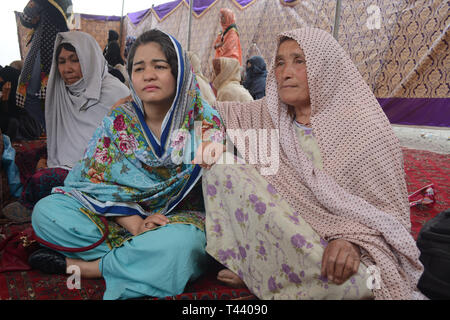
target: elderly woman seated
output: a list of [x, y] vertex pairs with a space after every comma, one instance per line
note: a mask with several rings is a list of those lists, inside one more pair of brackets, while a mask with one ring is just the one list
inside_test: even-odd
[[424, 299], [416, 287], [424, 268], [419, 260], [419, 251], [410, 232], [409, 210], [401, 148], [388, 120], [371, 91], [348, 56], [331, 35], [319, 29], [305, 28], [280, 34], [272, 66], [267, 78], [266, 97], [250, 103], [228, 102], [214, 105], [223, 119], [230, 140], [248, 137], [249, 143], [235, 143], [240, 154], [248, 164], [233, 164], [232, 157], [219, 158], [220, 164], [216, 164], [203, 176], [206, 213], [207, 252], [227, 268], [219, 272], [218, 279], [234, 286], [247, 286], [259, 299]]
[[129, 96], [130, 92], [128, 88], [108, 72], [107, 63], [97, 42], [92, 36], [83, 32], [74, 31], [59, 33], [56, 38], [54, 55], [47, 88], [45, 111], [45, 117], [47, 133], [47, 159], [40, 159], [35, 174], [27, 181], [19, 201], [10, 204], [4, 208], [4, 215], [13, 221], [29, 221], [32, 209], [36, 202], [50, 193], [53, 187], [62, 185], [67, 174], [71, 169], [82, 157], [89, 140], [103, 118], [111, 109], [116, 102]]

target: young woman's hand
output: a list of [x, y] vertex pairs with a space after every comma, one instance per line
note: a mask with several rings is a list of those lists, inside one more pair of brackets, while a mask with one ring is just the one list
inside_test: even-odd
[[334, 283], [339, 285], [343, 283], [358, 271], [360, 260], [360, 252], [359, 247], [345, 240], [337, 239], [329, 242], [328, 246], [325, 249], [322, 260], [321, 275]]
[[197, 164], [201, 167], [207, 169], [211, 168], [212, 165], [216, 163], [220, 156], [222, 155], [226, 148], [224, 144], [215, 142], [204, 142], [198, 147], [196, 155], [194, 159], [191, 163], [193, 164]]
[[117, 217], [116, 216], [115, 221], [127, 230], [134, 236], [140, 233], [141, 227], [143, 223], [144, 219], [137, 215], [132, 215], [130, 216], [123, 216]]
[[138, 229], [138, 234], [142, 233], [146, 231], [151, 230], [159, 226], [163, 226], [169, 223], [169, 219], [165, 216], [161, 214], [157, 213], [156, 213], [152, 215], [143, 220], [143, 222], [141, 225], [139, 231]]
[[156, 228], [157, 226], [161, 226], [165, 225], [170, 221], [167, 217], [161, 214], [157, 213], [143, 219], [137, 215], [117, 217], [115, 220], [116, 222], [125, 228], [134, 236], [138, 235], [149, 230]]

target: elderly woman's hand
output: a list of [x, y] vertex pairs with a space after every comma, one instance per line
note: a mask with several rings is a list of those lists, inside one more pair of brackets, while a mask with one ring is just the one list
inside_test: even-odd
[[339, 285], [343, 283], [358, 271], [360, 260], [360, 252], [359, 247], [345, 240], [338, 239], [330, 241], [324, 252], [322, 259], [321, 275], [334, 283]]
[[221, 143], [213, 142], [203, 142], [201, 146], [197, 150], [196, 156], [192, 162], [192, 164], [197, 164], [201, 167], [207, 169], [211, 168], [212, 165], [216, 163], [225, 150], [225, 145]]

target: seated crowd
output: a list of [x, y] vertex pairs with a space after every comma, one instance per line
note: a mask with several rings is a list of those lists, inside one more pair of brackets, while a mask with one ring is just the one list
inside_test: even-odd
[[[231, 10], [221, 10], [220, 20], [223, 30], [214, 43], [213, 78], [204, 77], [199, 57], [193, 52], [186, 52], [174, 37], [160, 30], [152, 29], [131, 40], [123, 61], [115, 32], [109, 32], [108, 44], [103, 52], [94, 37], [79, 31], [63, 31], [56, 34], [45, 98], [45, 126], [42, 132], [37, 120], [15, 104], [14, 94], [21, 71], [9, 66], [0, 70], [0, 81], [4, 82], [2, 100], [2, 132], [14, 141], [37, 139], [44, 132], [47, 144], [47, 156], [40, 161], [33, 176], [28, 180], [18, 200], [3, 209], [3, 215], [13, 221], [30, 221], [37, 236], [50, 244], [30, 254], [29, 264], [46, 273], [65, 274], [68, 266], [77, 265], [85, 278], [103, 278], [107, 284], [103, 299], [127, 299], [147, 296], [164, 297], [182, 293], [188, 283], [203, 275], [214, 260], [225, 266], [216, 277], [229, 286], [246, 287], [260, 299], [425, 299], [416, 286], [423, 271], [418, 249], [410, 232], [409, 208], [400, 144], [375, 97], [346, 53], [329, 33], [315, 28], [302, 28], [280, 34], [269, 69], [261, 56], [249, 57], [245, 66], [245, 79], [241, 78], [242, 56], [235, 20]], [[380, 273], [378, 287], [367, 286], [373, 267]], [[77, 252], [54, 249], [52, 245], [69, 248], [92, 248]], [[239, 143], [241, 137], [249, 135], [249, 143]]]

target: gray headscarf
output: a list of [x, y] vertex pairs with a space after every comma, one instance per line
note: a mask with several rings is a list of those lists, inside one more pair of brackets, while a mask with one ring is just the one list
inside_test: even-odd
[[[47, 163], [49, 167], [71, 167], [83, 157], [84, 151], [91, 137], [103, 118], [118, 100], [131, 94], [129, 89], [117, 79], [108, 72], [107, 63], [98, 44], [94, 38], [87, 33], [76, 31], [58, 33], [56, 38], [52, 65], [49, 77], [45, 107], [45, 116], [47, 132], [47, 144], [48, 156]], [[56, 49], [61, 43], [70, 43], [76, 50], [81, 67], [83, 78], [71, 85], [66, 85], [59, 73], [57, 64]]]

